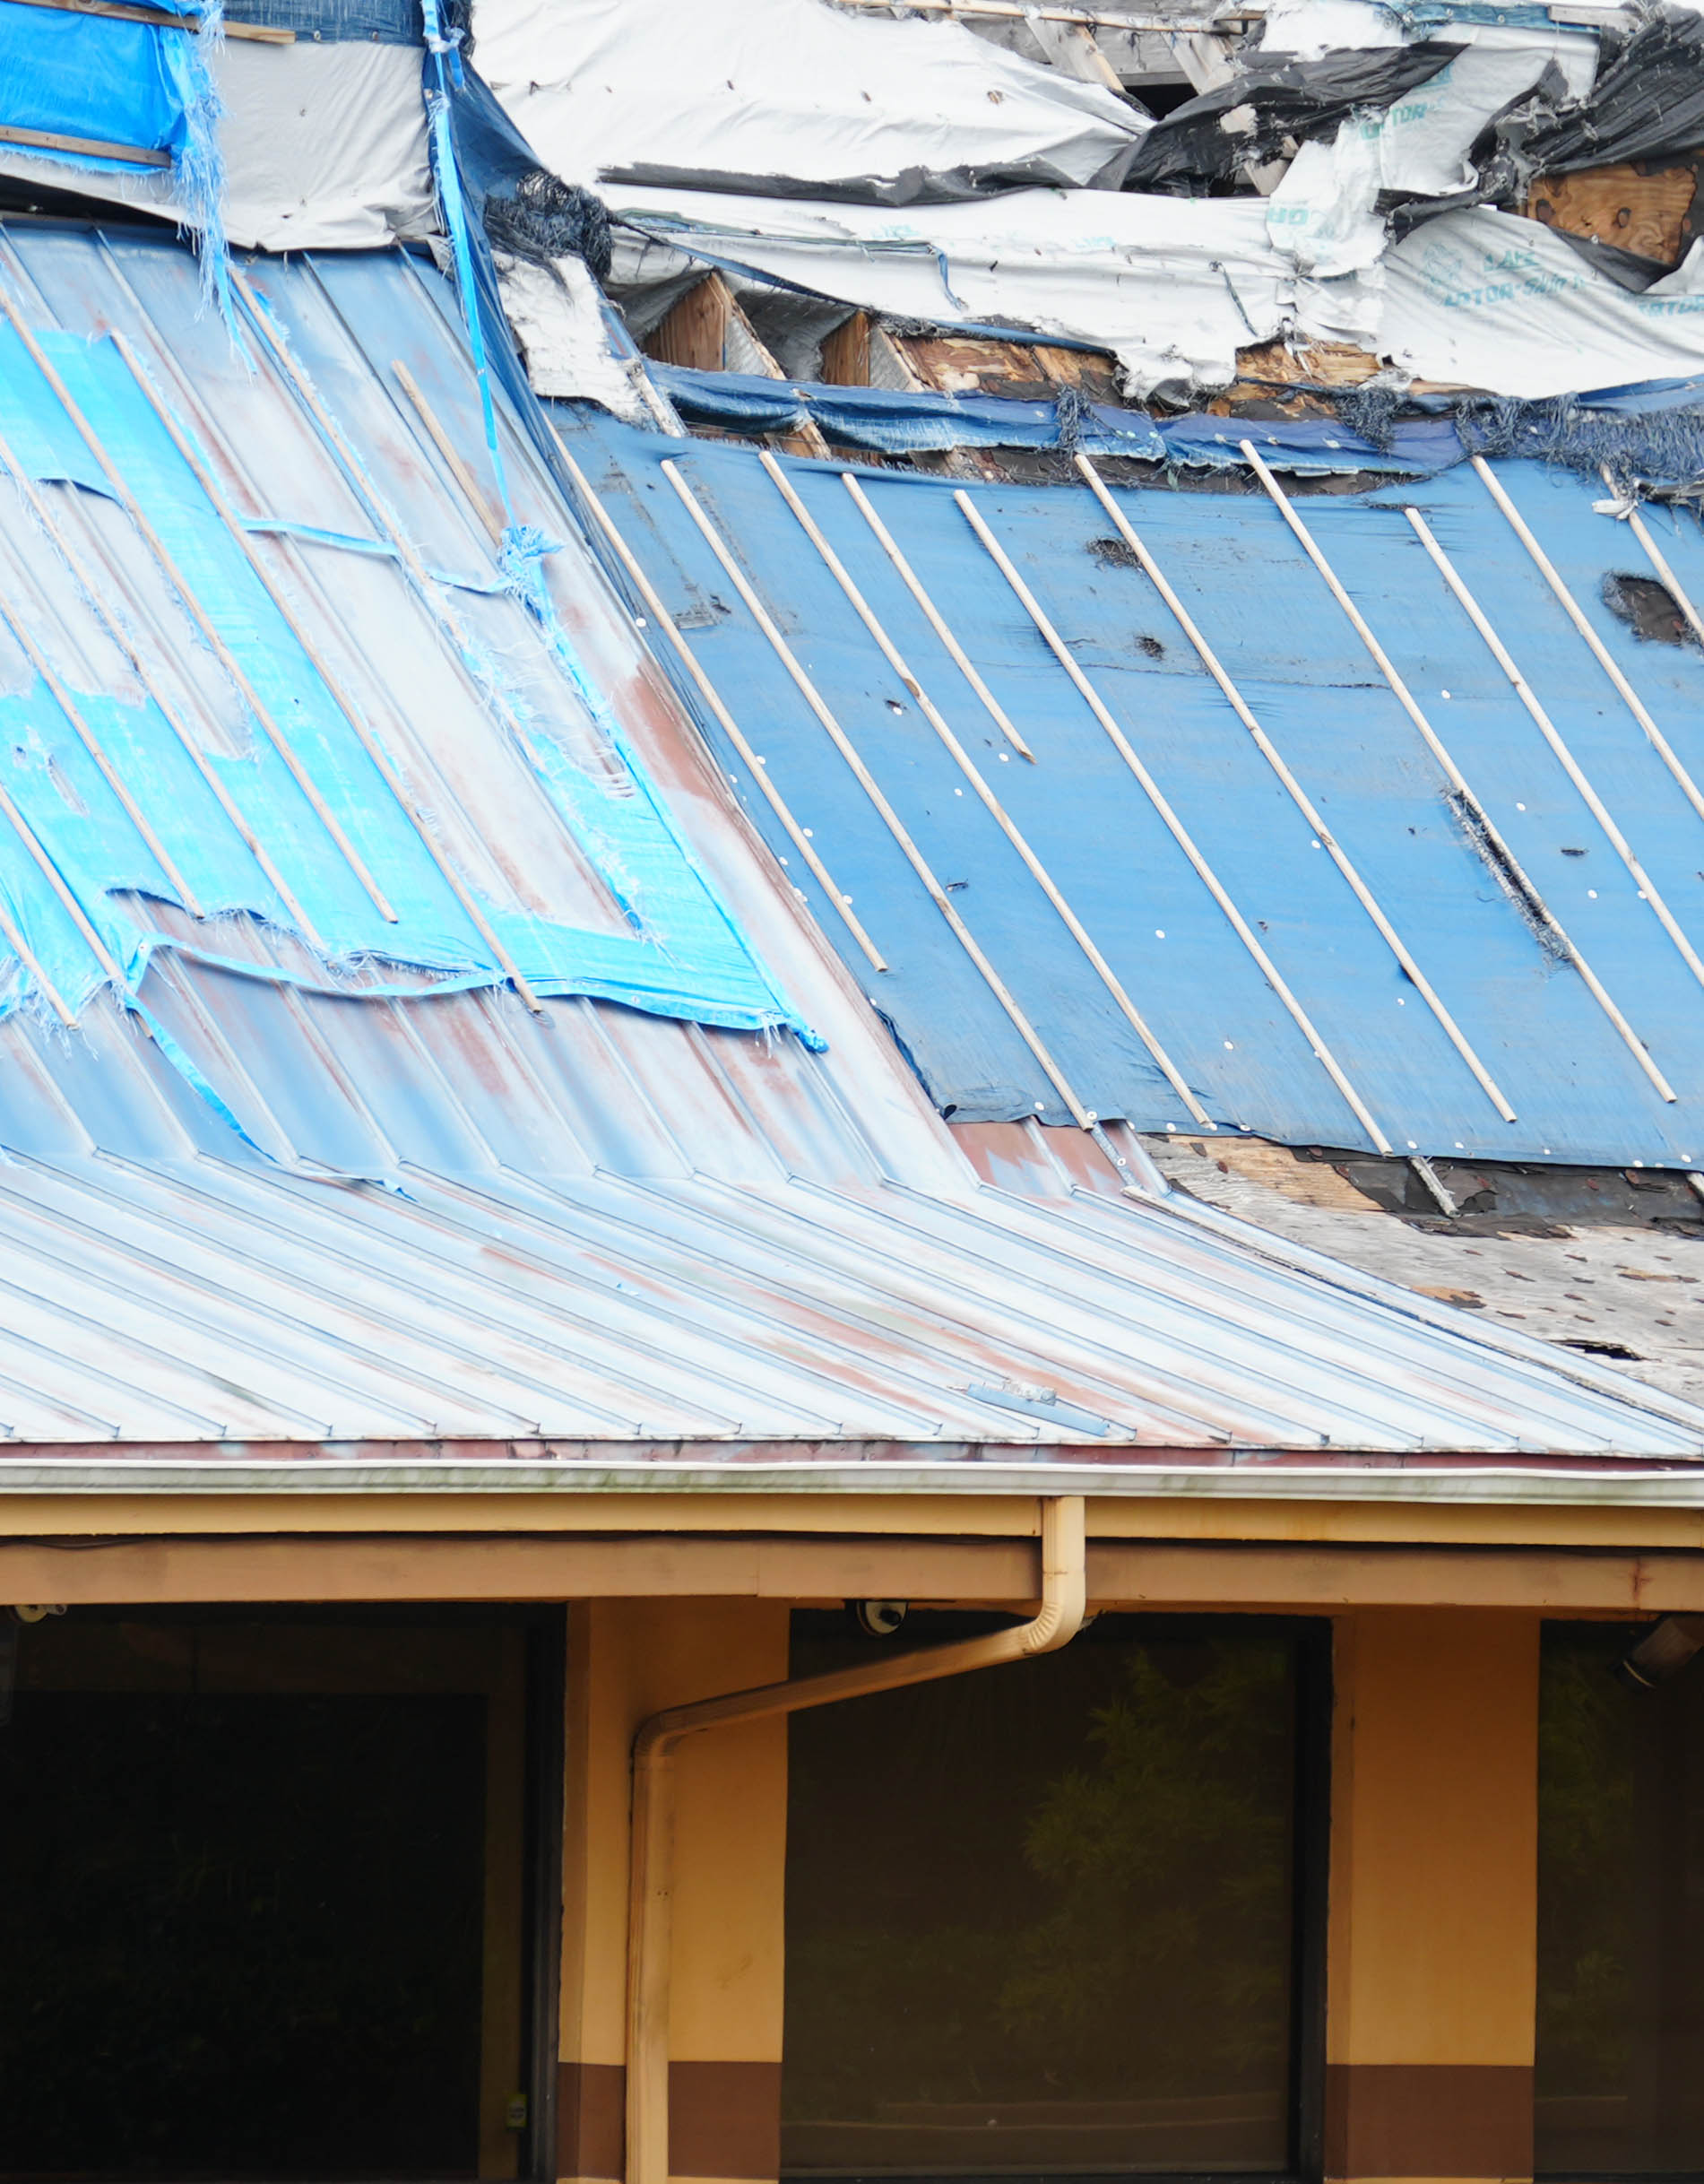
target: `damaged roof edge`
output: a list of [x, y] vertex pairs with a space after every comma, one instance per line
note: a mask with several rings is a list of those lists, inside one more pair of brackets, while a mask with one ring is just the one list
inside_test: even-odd
[[1680, 1458], [1539, 1459], [1544, 1469], [1441, 1452], [1412, 1457], [1332, 1451], [1328, 1462], [1281, 1451], [1155, 1452], [1141, 1461], [1082, 1461], [975, 1443], [903, 1451], [891, 1444], [837, 1444], [835, 1461], [792, 1448], [773, 1454], [754, 1443], [739, 1459], [697, 1461], [639, 1447], [593, 1455], [564, 1444], [527, 1445], [525, 1454], [439, 1455], [427, 1444], [376, 1444], [370, 1453], [305, 1459], [299, 1454], [114, 1459], [103, 1450], [62, 1449], [58, 1454], [0, 1459], [0, 1495], [317, 1495], [501, 1494], [992, 1496], [1080, 1495], [1099, 1498], [1211, 1499], [1704, 1509], [1704, 1462]]

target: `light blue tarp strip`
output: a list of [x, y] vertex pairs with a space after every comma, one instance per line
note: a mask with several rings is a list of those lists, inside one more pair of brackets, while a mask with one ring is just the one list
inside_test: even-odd
[[[295, 637], [109, 342], [48, 331], [38, 336], [194, 594], [399, 914], [395, 924], [384, 921], [257, 723], [241, 755], [212, 758], [235, 802], [293, 887], [334, 959], [391, 961], [465, 982], [500, 983], [505, 975]], [[525, 976], [542, 992], [587, 993], [659, 1014], [749, 1029], [791, 1020], [649, 797], [592, 777], [572, 759], [551, 719], [511, 698], [512, 711], [524, 719], [540, 785], [613, 886], [637, 906], [636, 931], [595, 934], [493, 902], [485, 914]], [[164, 943], [123, 897], [172, 897], [168, 882], [45, 685], [35, 679], [0, 696], [0, 776], [135, 991], [152, 949]], [[287, 927], [288, 913], [157, 708], [129, 695], [79, 691], [78, 707], [210, 914], [244, 912]], [[100, 966], [13, 829], [0, 826], [0, 893], [59, 992], [80, 1008], [103, 981]], [[48, 384], [15, 342], [0, 354], [0, 433], [34, 477], [89, 481], [92, 466]], [[480, 673], [500, 692], [501, 667], [484, 660]], [[385, 271], [398, 282], [413, 277], [394, 262]], [[563, 689], [564, 717], [574, 715], [577, 699]], [[499, 570], [490, 588], [513, 589]]]
[[702, 371], [650, 362], [646, 369], [686, 419], [738, 431], [766, 433], [791, 431], [813, 420], [831, 440], [859, 449], [896, 454], [982, 446], [1054, 449], [1196, 467], [1246, 467], [1238, 442], [1250, 438], [1269, 462], [1288, 471], [1313, 474], [1361, 472], [1424, 475], [1463, 459], [1464, 449], [1447, 419], [1396, 425], [1389, 447], [1376, 446], [1334, 420], [1259, 420], [1199, 416], [1163, 419], [1108, 404], [1082, 403], [1063, 409], [1057, 401], [852, 387]]
[[[244, 519], [244, 529], [256, 535], [287, 535], [310, 543], [398, 562], [402, 557], [388, 541], [335, 531], [289, 518], [267, 516]], [[507, 593], [512, 587], [500, 572], [475, 574], [429, 569], [434, 581], [449, 587], [491, 595]]]
[[[1397, 1149], [1523, 1159], [1704, 1166], [1704, 992], [1421, 546], [1402, 509], [1420, 507], [1700, 951], [1704, 949], [1704, 827], [1469, 468], [1421, 482], [1306, 501], [1307, 522], [1521, 863], [1681, 1095], [1664, 1104], [1579, 975], [1545, 946], [1456, 814], [1443, 772], [1266, 497], [1131, 490], [1120, 501], [1246, 698], [1518, 1113], [1509, 1125], [1496, 1113], [1089, 492], [1068, 486], [966, 489]], [[938, 1106], [964, 1117], [1062, 1116], [1060, 1101], [655, 470], [666, 454], [682, 465], [930, 864], [1086, 1105], [1151, 1130], [1198, 1131], [1090, 965], [898, 680], [748, 448], [653, 438], [606, 420], [580, 428], [580, 458], [720, 690], [892, 968], [874, 975], [807, 870], [787, 867], [862, 989], [891, 1021]], [[867, 471], [863, 487], [954, 631], [1036, 753], [1034, 766], [1011, 754], [827, 465], [788, 461], [795, 490], [1215, 1122], [1291, 1142], [1365, 1147], [1367, 1140], [1303, 1037], [953, 503], [954, 481]], [[1646, 568], [1636, 541], [1592, 505], [1602, 485], [1536, 464], [1508, 464], [1501, 477], [1609, 650], [1700, 784], [1704, 782], [1704, 654], [1639, 640], [1604, 604], [1604, 577]], [[1663, 546], [1695, 599], [1704, 598], [1704, 537], [1693, 518], [1651, 511]], [[716, 754], [780, 858], [792, 850], [711, 723]]]

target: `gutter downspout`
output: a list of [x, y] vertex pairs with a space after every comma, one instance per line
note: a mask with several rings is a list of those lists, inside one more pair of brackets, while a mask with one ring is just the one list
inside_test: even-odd
[[639, 1725], [633, 1748], [626, 2072], [626, 2184], [669, 2184], [669, 2032], [672, 1945], [673, 1755], [682, 1738], [716, 1727], [783, 1715], [844, 1699], [947, 1677], [1042, 1654], [1068, 1644], [1082, 1626], [1086, 1611], [1086, 1501], [1081, 1495], [1043, 1499], [1041, 1504], [1042, 1605], [1030, 1623], [982, 1637], [915, 1651], [862, 1666], [727, 1694], [660, 1712]]

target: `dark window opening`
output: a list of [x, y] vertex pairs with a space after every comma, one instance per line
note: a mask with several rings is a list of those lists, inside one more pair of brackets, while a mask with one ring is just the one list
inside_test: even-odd
[[1569, 2177], [1697, 2175], [1704, 2171], [1704, 1667], [1695, 1664], [1652, 1690], [1632, 1690], [1614, 1675], [1616, 1662], [1650, 1626], [1554, 1624], [1544, 1629], [1540, 1725], [1535, 2169]]
[[[1328, 1658], [1326, 1626], [1300, 1619], [1104, 1616], [1055, 1656], [795, 1715], [791, 1726], [782, 2167], [787, 2177], [887, 2178], [1302, 2173], [1317, 2162], [1318, 1940], [1323, 1928], [1324, 1746]], [[812, 1612], [794, 1617], [794, 1673], [867, 1659], [878, 1642], [911, 1647], [990, 1624], [990, 1618], [913, 1614], [889, 1642], [852, 1635], [843, 1617]]]
[[191, 1612], [82, 1610], [18, 1631], [12, 1718], [0, 1728], [0, 2177], [35, 2184], [261, 2180], [516, 2179], [533, 2174], [538, 2000], [528, 1981], [547, 1855], [540, 1839], [556, 1633], [545, 1620], [474, 1611]]

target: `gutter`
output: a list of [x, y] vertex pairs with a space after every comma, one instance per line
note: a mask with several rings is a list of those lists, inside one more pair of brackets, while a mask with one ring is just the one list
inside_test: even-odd
[[1068, 1644], [1084, 1623], [1086, 1595], [1085, 1501], [1075, 1495], [1042, 1500], [1042, 1607], [1031, 1622], [987, 1636], [891, 1656], [863, 1666], [728, 1694], [662, 1711], [642, 1723], [634, 1740], [628, 1928], [627, 2017], [626, 2048], [626, 2184], [669, 2184], [669, 2047], [672, 1929], [674, 1754], [683, 1738], [715, 1728], [776, 1717], [852, 1697], [913, 1686], [1038, 1656]]
[[113, 1457], [109, 1444], [88, 1458], [0, 1457], [0, 1509], [10, 1496], [55, 1497], [71, 1503], [93, 1496], [320, 1497], [377, 1495], [820, 1495], [864, 1498], [887, 1495], [964, 1497], [1089, 1495], [1103, 1499], [1199, 1500], [1704, 1508], [1704, 1450], [1513, 1454], [1345, 1451], [1328, 1456], [1254, 1449], [1189, 1464], [1168, 1450], [1150, 1460], [1083, 1460], [1068, 1447], [1049, 1456], [957, 1444], [910, 1459], [882, 1451], [848, 1460], [843, 1443], [832, 1458], [731, 1456], [724, 1460], [683, 1460], [677, 1443], [650, 1457], [638, 1449], [617, 1458], [583, 1453], [588, 1444], [567, 1444], [559, 1457], [536, 1443], [512, 1456], [324, 1456], [308, 1443], [272, 1461], [209, 1454], [202, 1460]]

